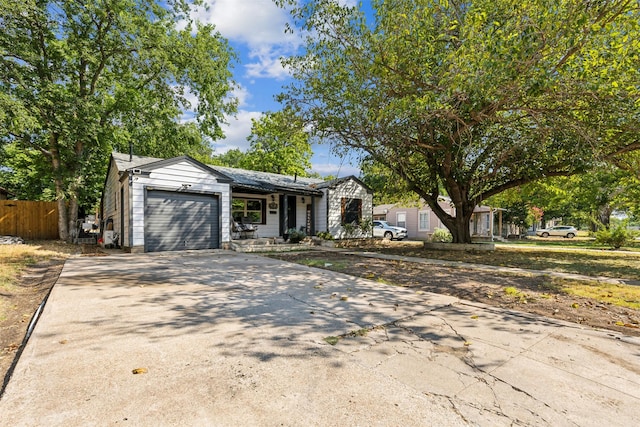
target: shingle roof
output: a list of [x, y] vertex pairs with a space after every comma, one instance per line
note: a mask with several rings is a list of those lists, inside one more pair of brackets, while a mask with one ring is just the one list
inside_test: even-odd
[[128, 154], [113, 152], [112, 156], [117, 166], [118, 170], [123, 171], [130, 169], [137, 168], [149, 164], [164, 160], [165, 159], [142, 156], [132, 155], [130, 161], [130, 155]]
[[320, 193], [312, 186], [325, 182], [321, 179], [292, 176], [233, 168], [217, 166], [209, 166], [212, 168], [233, 179], [233, 187], [267, 191], [292, 190], [311, 194]]
[[[322, 194], [317, 188], [326, 187], [324, 180], [315, 178], [300, 177], [248, 170], [212, 165], [206, 165], [211, 169], [232, 179], [231, 187], [250, 191], [273, 192], [284, 191], [295, 192], [303, 194]], [[133, 155], [130, 161], [130, 155], [128, 154], [114, 152], [112, 154], [119, 171], [123, 171], [138, 168], [144, 168], [144, 166], [163, 161], [165, 159]]]

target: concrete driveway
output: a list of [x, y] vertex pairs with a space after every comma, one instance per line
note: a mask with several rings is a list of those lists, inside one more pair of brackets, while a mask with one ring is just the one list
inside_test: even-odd
[[[640, 340], [611, 333], [589, 330], [520, 313], [507, 312], [445, 296], [424, 293], [251, 255], [220, 251], [201, 251], [184, 253], [128, 254], [68, 260], [0, 403], [0, 424], [9, 426], [164, 425], [178, 426], [247, 425], [286, 426], [407, 425], [573, 425], [577, 426], [638, 425], [640, 415]], [[341, 337], [334, 346], [326, 342], [327, 337]], [[146, 372], [134, 375], [135, 368]]]

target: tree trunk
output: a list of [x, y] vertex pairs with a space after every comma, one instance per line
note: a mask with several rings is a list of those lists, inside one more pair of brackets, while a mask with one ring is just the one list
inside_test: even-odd
[[455, 216], [451, 215], [442, 209], [437, 201], [422, 194], [423, 198], [427, 201], [432, 210], [450, 232], [453, 238], [452, 243], [472, 243], [470, 228], [469, 224], [475, 206], [468, 203], [464, 203], [460, 206], [456, 206]]
[[65, 197], [65, 193], [62, 188], [62, 183], [56, 180], [56, 189], [58, 196], [57, 200], [58, 204], [58, 217], [59, 239], [67, 242], [72, 243], [76, 229], [76, 222], [79, 208], [78, 203], [77, 193], [70, 190], [72, 193], [69, 198]]
[[610, 205], [603, 205], [598, 208], [597, 217], [598, 215], [598, 221], [608, 230], [610, 227], [610, 221], [611, 215], [613, 210]]
[[472, 210], [461, 208], [463, 209], [456, 209], [456, 216], [451, 218], [451, 220], [446, 223], [443, 222], [447, 227], [451, 233], [453, 238], [453, 243], [472, 243], [471, 234], [469, 225], [471, 216], [473, 212], [473, 208]]
[[69, 241], [70, 237], [69, 233], [68, 220], [67, 202], [65, 196], [59, 196], [57, 200], [58, 206], [58, 219], [59, 239], [65, 241]]
[[58, 219], [59, 239], [68, 242], [73, 242], [75, 227], [78, 211], [78, 185], [74, 183], [70, 186], [65, 187], [65, 181], [63, 177], [62, 161], [58, 147], [59, 134], [52, 134], [49, 139], [50, 149], [48, 155], [51, 161], [54, 174], [55, 187], [58, 206]]

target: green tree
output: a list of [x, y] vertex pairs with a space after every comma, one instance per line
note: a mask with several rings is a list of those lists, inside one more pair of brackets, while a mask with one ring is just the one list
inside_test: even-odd
[[268, 112], [259, 119], [252, 119], [252, 133], [247, 139], [252, 144], [241, 164], [247, 169], [289, 175], [306, 176], [311, 166], [310, 160], [312, 152], [308, 134], [305, 130], [302, 120], [294, 115], [290, 109], [276, 112]]
[[[233, 57], [227, 43], [213, 27], [185, 21], [189, 6], [187, 1], [104, 0], [83, 2], [72, 0], [0, 0], [0, 137], [3, 165], [17, 178], [28, 175], [22, 168], [28, 164], [37, 167], [36, 179], [43, 178], [51, 182], [59, 207], [60, 238], [68, 240], [81, 203], [95, 204], [104, 175], [108, 156], [112, 149], [127, 150], [130, 142], [134, 142], [136, 154], [163, 156], [187, 153], [202, 156], [209, 156], [208, 146], [202, 137], [218, 138], [223, 135], [220, 126], [225, 114], [235, 111], [235, 101], [225, 100], [232, 85], [229, 65]], [[182, 124], [180, 118], [184, 110], [195, 110], [196, 121]], [[189, 105], [192, 94], [198, 99], [198, 105]], [[183, 22], [182, 29], [177, 28], [177, 22]]]
[[608, 164], [600, 164], [595, 168], [585, 173], [568, 177], [558, 177], [525, 185], [522, 192], [523, 199], [545, 209], [545, 219], [562, 218], [564, 223], [572, 224], [580, 228], [587, 227], [592, 231], [609, 227], [612, 213], [617, 210], [629, 210], [624, 202], [625, 196], [629, 188], [627, 172]]
[[[528, 2], [509, 0], [480, 0], [467, 2], [432, 0], [373, 0], [374, 18], [369, 21], [358, 8], [342, 6], [337, 1], [319, 0], [292, 7], [295, 25], [307, 33], [305, 53], [286, 61], [296, 80], [281, 97], [324, 137], [368, 155], [406, 181], [409, 188], [426, 201], [452, 234], [454, 242], [471, 242], [468, 223], [474, 207], [487, 198], [526, 183], [553, 176], [569, 176], [587, 170], [597, 159], [640, 148], [636, 130], [639, 124], [640, 14], [637, 0], [590, 1], [574, 0], [536, 0]], [[454, 217], [440, 208], [437, 202], [443, 188], [456, 207]]]
[[361, 162], [360, 166], [362, 175], [361, 180], [374, 191], [374, 205], [398, 203], [410, 205], [416, 205], [420, 202], [417, 194], [409, 190], [407, 183], [396, 175], [391, 169], [369, 158], [365, 157]]
[[626, 173], [621, 179], [621, 184], [624, 189], [618, 196], [618, 200], [621, 210], [625, 211], [634, 221], [640, 221], [640, 151], [633, 151], [635, 152], [623, 153], [608, 159], [614, 164]]
[[237, 168], [242, 168], [245, 162], [246, 154], [236, 147], [235, 149], [228, 150], [228, 151], [222, 154], [212, 156], [211, 159], [204, 163], [222, 166]]
[[524, 193], [522, 187], [515, 187], [487, 199], [486, 204], [493, 207], [498, 207], [505, 210], [502, 213], [503, 221], [513, 224], [519, 227], [521, 233], [536, 222], [535, 211], [536, 206], [532, 204], [530, 199]]

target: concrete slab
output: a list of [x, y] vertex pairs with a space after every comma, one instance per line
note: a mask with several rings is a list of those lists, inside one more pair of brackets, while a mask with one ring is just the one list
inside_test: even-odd
[[607, 332], [594, 331], [515, 312], [506, 312], [440, 295], [428, 294], [252, 255], [221, 251], [200, 251], [177, 253], [111, 255], [107, 257], [69, 259], [0, 402], [3, 425], [229, 425], [637, 425], [640, 399], [640, 340]]

